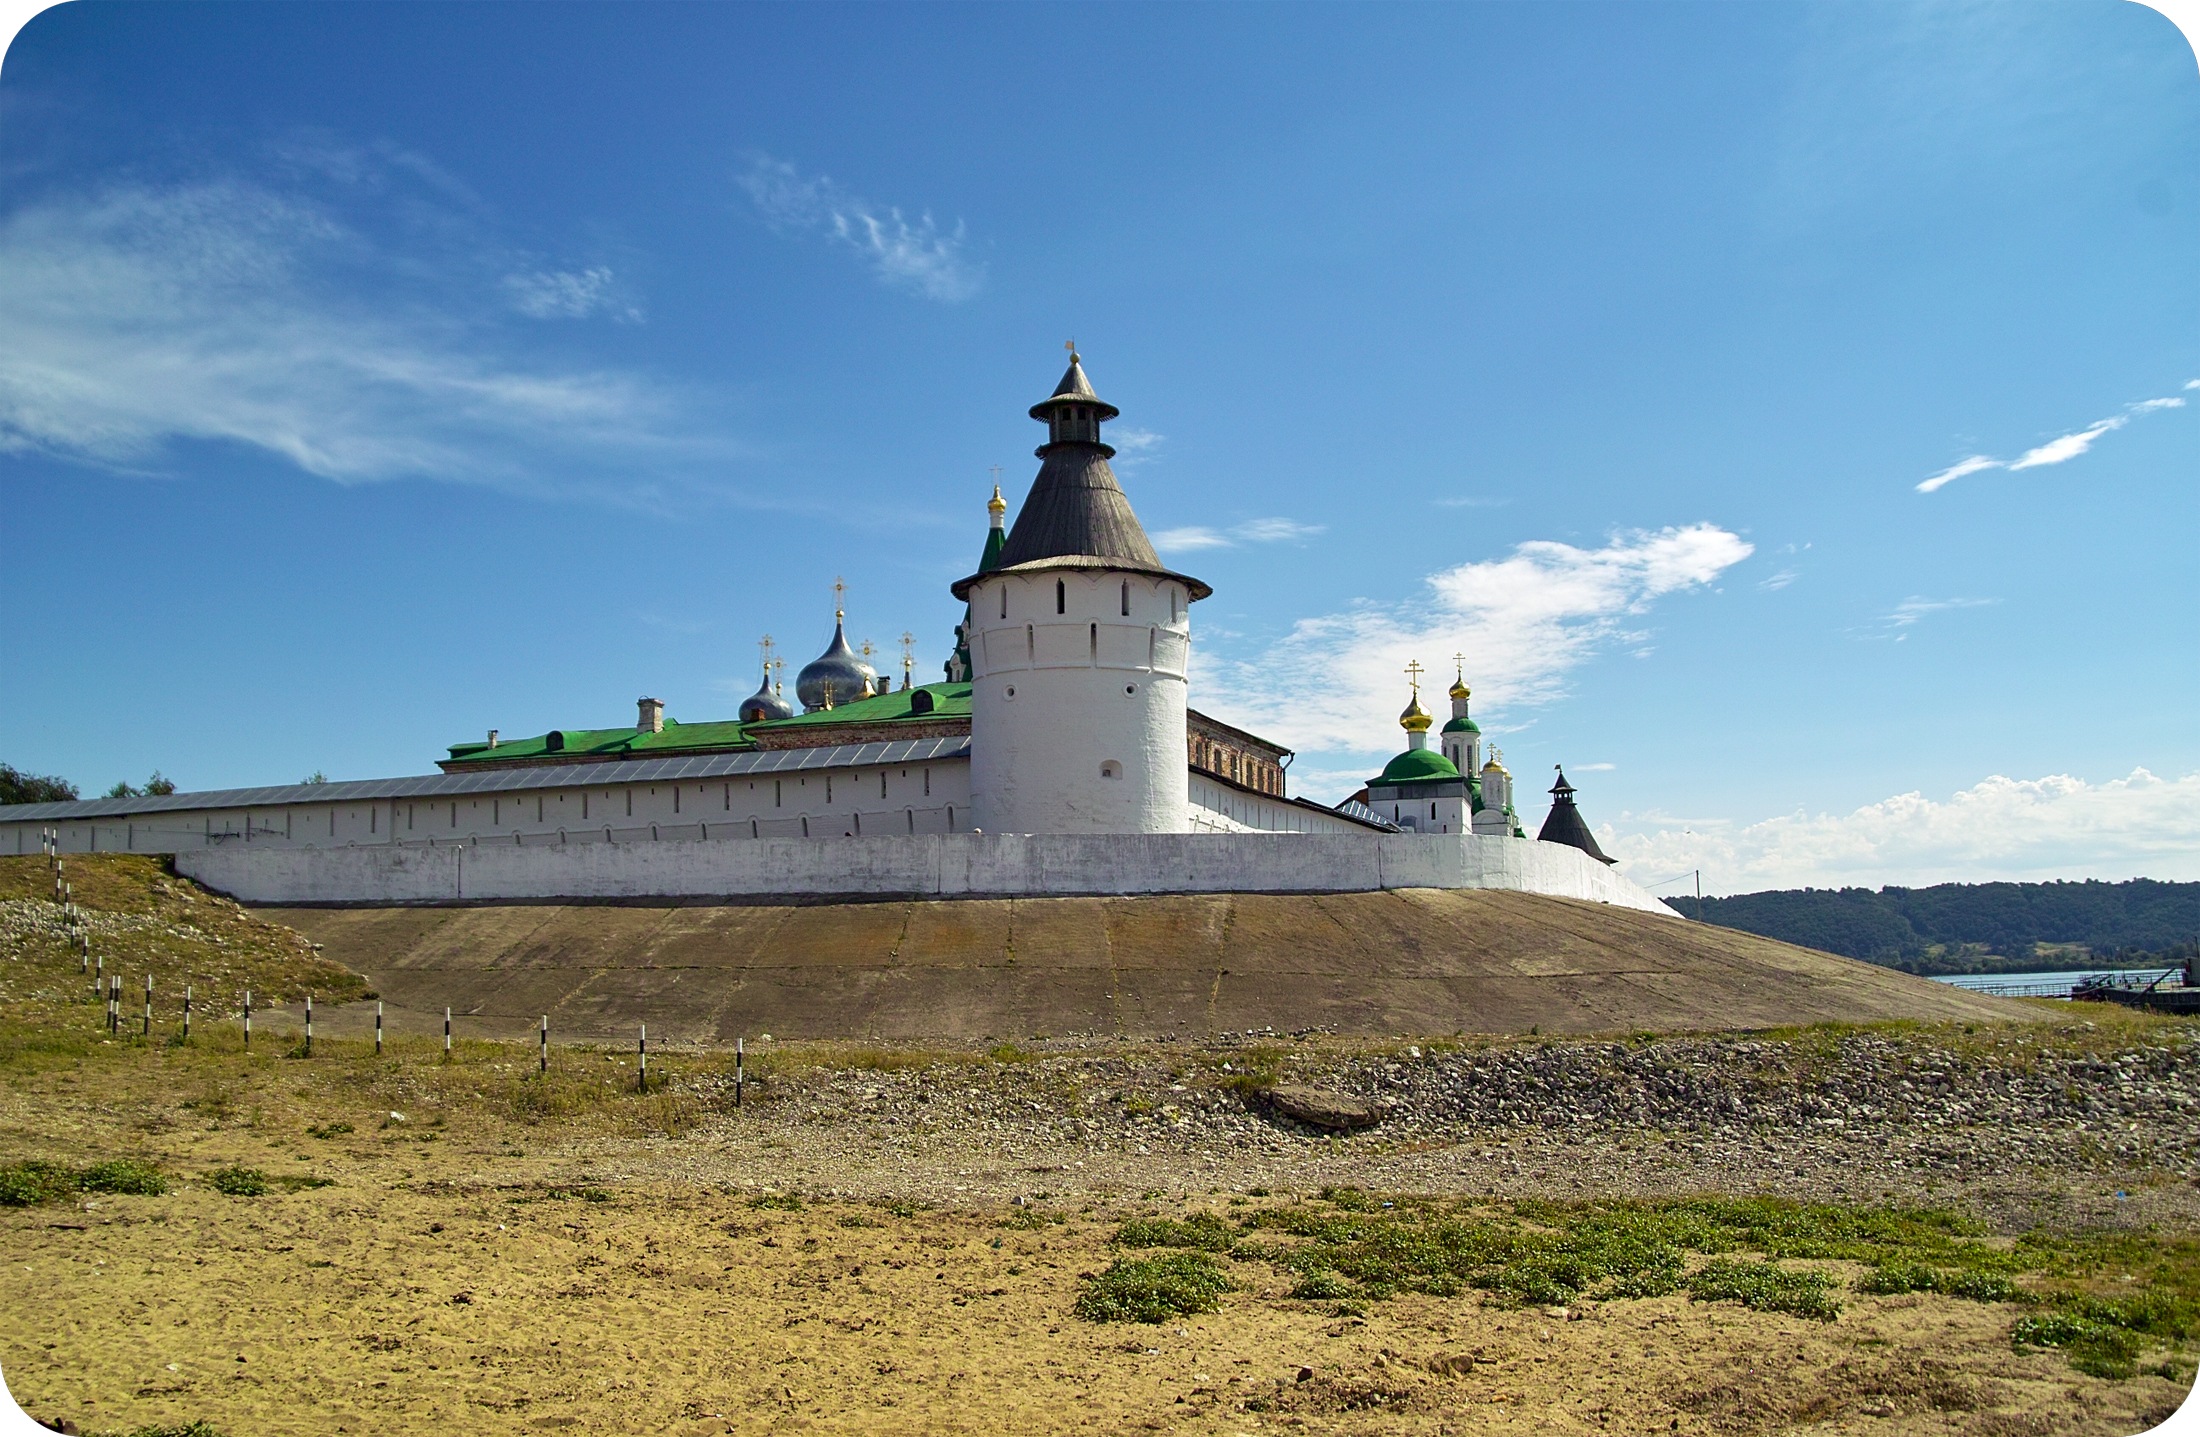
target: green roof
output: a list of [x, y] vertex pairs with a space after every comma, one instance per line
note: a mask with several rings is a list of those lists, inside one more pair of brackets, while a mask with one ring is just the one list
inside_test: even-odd
[[[550, 757], [567, 758], [627, 758], [658, 757], [699, 750], [743, 750], [756, 747], [738, 721], [720, 721], [685, 724], [667, 718], [663, 731], [654, 733], [631, 727], [603, 730], [555, 730], [543, 735], [502, 741], [493, 748], [482, 740], [450, 746], [450, 762], [499, 762]], [[550, 745], [553, 734], [559, 741], [557, 748]]]
[[1445, 733], [1462, 732], [1481, 732], [1478, 726], [1470, 717], [1462, 716], [1451, 720], [1443, 726], [1441, 732]]
[[1372, 783], [1386, 785], [1457, 779], [1463, 777], [1454, 764], [1439, 752], [1431, 749], [1410, 749], [1395, 757]]
[[[898, 720], [926, 721], [939, 718], [969, 717], [972, 687], [968, 682], [929, 684], [859, 700], [832, 708], [751, 726], [752, 732], [821, 724], [890, 722]], [[913, 701], [918, 693], [930, 694], [934, 707], [928, 713], [914, 712]]]
[[988, 536], [982, 551], [980, 563], [977, 572], [986, 573], [998, 567], [1001, 554], [1005, 547], [1006, 534], [1001, 529], [989, 529]]

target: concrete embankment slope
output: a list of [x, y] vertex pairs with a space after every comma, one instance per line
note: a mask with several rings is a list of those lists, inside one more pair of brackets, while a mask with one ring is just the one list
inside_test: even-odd
[[543, 905], [260, 910], [323, 944], [325, 955], [367, 975], [404, 1026], [419, 1027], [451, 1005], [467, 1032], [517, 1035], [548, 1013], [559, 1037], [629, 1037], [641, 1021], [662, 1037], [729, 1041], [736, 1035], [919, 1042], [1103, 1034], [1143, 1037], [1324, 1026], [1354, 1034], [1546, 1033], [1753, 1028], [1836, 1020], [2001, 1018], [2026, 1013], [2020, 1005], [1735, 931], [1597, 903], [1509, 892], [1413, 890], [1321, 895], [1222, 894], [781, 905]]

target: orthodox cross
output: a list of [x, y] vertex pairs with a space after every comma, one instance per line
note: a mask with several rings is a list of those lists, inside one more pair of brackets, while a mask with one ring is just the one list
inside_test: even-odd
[[899, 638], [903, 650], [902, 665], [904, 669], [906, 687], [913, 674], [914, 661], [913, 656], [914, 634], [906, 630]]
[[772, 653], [774, 642], [773, 636], [767, 633], [760, 638], [759, 645], [763, 666], [768, 676], [772, 663]]
[[1454, 656], [1457, 676], [1463, 684], [1463, 652], [1455, 652]]
[[1408, 675], [1411, 682], [1414, 696], [1417, 700], [1420, 675], [1425, 671], [1417, 659], [1409, 662], [1404, 671]]
[[837, 576], [834, 585], [836, 612], [836, 620], [844, 618], [843, 596], [846, 590], [846, 586], [843, 578]]

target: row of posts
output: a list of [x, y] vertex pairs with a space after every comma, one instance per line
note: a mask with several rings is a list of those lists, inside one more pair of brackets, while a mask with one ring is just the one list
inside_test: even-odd
[[[105, 992], [107, 1029], [119, 1037], [122, 1007], [122, 978], [104, 973], [104, 954], [93, 955], [88, 927], [64, 875], [57, 830], [47, 829], [41, 833], [41, 846], [50, 866], [54, 901], [61, 906], [65, 928], [82, 957], [83, 970], [93, 976], [95, 997]], [[745, 1040], [737, 1037], [735, 1053], [735, 1106], [745, 1105]], [[647, 1024], [641, 1024], [638, 1037], [638, 1090], [648, 1091]], [[149, 973], [143, 983], [142, 1035], [149, 1039], [152, 1031], [153, 981]], [[538, 1074], [548, 1074], [549, 1016], [542, 1015], [538, 1031]], [[307, 994], [304, 1003], [303, 1056], [312, 1056], [314, 1029], [312, 994]], [[249, 1051], [252, 1037], [252, 995], [248, 988], [243, 992], [242, 1015], [243, 1046]], [[374, 1051], [378, 1057], [385, 1051], [384, 1002], [377, 999], [374, 1026]], [[193, 1014], [193, 988], [185, 985], [180, 1036], [189, 1041]], [[446, 1006], [443, 1025], [443, 1052], [447, 1061], [453, 1052], [452, 1009]]]

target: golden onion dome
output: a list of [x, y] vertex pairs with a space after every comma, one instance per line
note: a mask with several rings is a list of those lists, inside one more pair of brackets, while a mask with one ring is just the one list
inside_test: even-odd
[[1417, 691], [1399, 718], [1400, 726], [1410, 733], [1425, 733], [1433, 724], [1432, 716], [1420, 706]]

